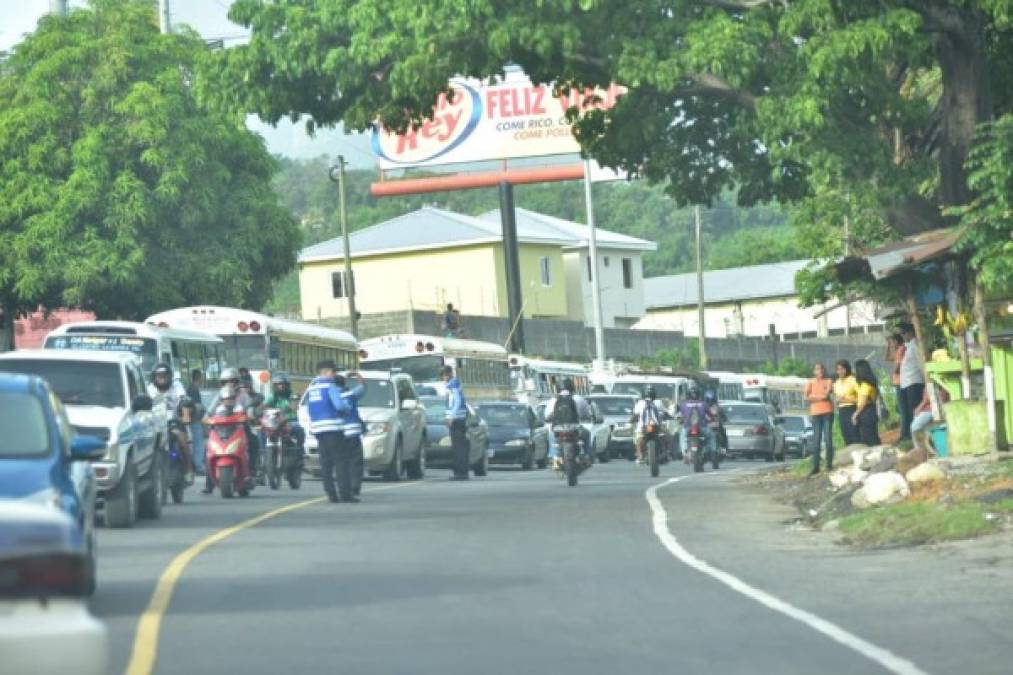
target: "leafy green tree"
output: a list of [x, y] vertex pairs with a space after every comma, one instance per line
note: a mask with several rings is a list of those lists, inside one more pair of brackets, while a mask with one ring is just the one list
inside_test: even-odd
[[[708, 203], [733, 186], [744, 205], [772, 199], [795, 204], [800, 246], [811, 257], [839, 256], [845, 220], [855, 242], [866, 245], [945, 224], [943, 212], [972, 200], [966, 164], [977, 126], [1013, 107], [1013, 42], [1010, 35], [1013, 0], [791, 0], [485, 0], [418, 3], [405, 0], [292, 0], [284, 3], [237, 0], [230, 16], [254, 32], [250, 44], [224, 53], [211, 70], [231, 75], [232, 87], [207, 91], [227, 100], [239, 97], [269, 121], [306, 113], [314, 126], [344, 122], [347, 128], [366, 129], [378, 118], [389, 128], [404, 129], [421, 121], [451, 76], [494, 77], [507, 63], [518, 63], [536, 81], [578, 87], [624, 83], [630, 90], [612, 111], [589, 111], [575, 126], [583, 146], [600, 161], [662, 183], [679, 204]], [[821, 296], [826, 285], [809, 283], [805, 290]]]
[[209, 111], [198, 104], [191, 87], [197, 62], [206, 55], [202, 40], [195, 34], [160, 36], [150, 2], [143, 0], [92, 0], [88, 9], [72, 11], [67, 17], [43, 17], [35, 33], [13, 49], [0, 74], [0, 305], [9, 324], [16, 313], [44, 306], [74, 305], [97, 311], [100, 315], [137, 318], [165, 308], [200, 301], [258, 307], [270, 296], [273, 280], [292, 267], [300, 236], [293, 218], [279, 204], [270, 184], [276, 165], [257, 136], [245, 130], [242, 114]]

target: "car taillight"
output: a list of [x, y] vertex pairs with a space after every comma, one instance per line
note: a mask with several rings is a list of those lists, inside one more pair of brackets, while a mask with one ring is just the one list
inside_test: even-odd
[[87, 589], [86, 562], [84, 556], [65, 554], [34, 556], [0, 562], [0, 597], [39, 597], [84, 595]]
[[755, 434], [760, 435], [769, 435], [769, 428], [765, 425], [758, 425], [753, 430]]

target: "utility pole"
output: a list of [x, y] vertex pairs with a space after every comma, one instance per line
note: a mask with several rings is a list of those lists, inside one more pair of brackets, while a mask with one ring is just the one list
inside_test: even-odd
[[346, 179], [345, 173], [346, 161], [342, 154], [337, 156], [337, 165], [332, 167], [330, 173], [331, 180], [337, 183], [339, 191], [340, 224], [342, 234], [344, 254], [344, 273], [345, 281], [343, 290], [348, 301], [348, 307], [350, 323], [350, 331], [354, 337], [358, 337], [357, 322], [358, 318], [355, 302], [355, 286], [351, 263], [350, 247], [347, 218]]
[[696, 270], [697, 275], [699, 342], [699, 361], [701, 370], [705, 370], [709, 367], [706, 350], [705, 309], [704, 283], [702, 253], [701, 212], [700, 206], [696, 205], [694, 210], [695, 224]]
[[64, 16], [68, 14], [68, 0], [50, 0], [50, 14]]
[[589, 232], [589, 245], [590, 279], [593, 313], [593, 323], [595, 340], [596, 362], [603, 366], [606, 358], [604, 334], [603, 316], [598, 278], [598, 262], [596, 232], [592, 193], [591, 166], [590, 159], [584, 159], [586, 213]]
[[[850, 226], [850, 215], [846, 213], [844, 217], [843, 256], [847, 259], [850, 255], [851, 249]], [[851, 310], [850, 303], [845, 296], [846, 326], [846, 342], [851, 333]], [[848, 193], [848, 205], [850, 209], [850, 193]]]
[[170, 0], [158, 0], [158, 9], [160, 32], [163, 34], [168, 34], [171, 32], [170, 11]]

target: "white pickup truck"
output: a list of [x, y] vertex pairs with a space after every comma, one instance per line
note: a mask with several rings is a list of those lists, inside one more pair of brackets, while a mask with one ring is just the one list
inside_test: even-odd
[[128, 353], [61, 350], [23, 350], [0, 355], [0, 371], [33, 374], [45, 379], [65, 407], [69, 420], [77, 433], [98, 437], [107, 442], [106, 456], [93, 462], [99, 498], [104, 505], [104, 519], [107, 527], [130, 528], [138, 517], [156, 519], [160, 517], [165, 493], [165, 465], [164, 438], [166, 427], [164, 412], [153, 411], [137, 356]]

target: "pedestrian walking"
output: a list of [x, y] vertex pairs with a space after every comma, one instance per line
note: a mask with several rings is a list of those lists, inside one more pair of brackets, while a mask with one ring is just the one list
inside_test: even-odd
[[468, 413], [460, 380], [454, 374], [453, 367], [447, 366], [442, 369], [441, 375], [448, 391], [446, 414], [446, 423], [449, 428], [453, 457], [453, 473], [450, 480], [467, 480], [469, 476], [469, 460], [470, 450], [467, 435], [467, 417]]
[[337, 374], [335, 361], [325, 359], [317, 365], [318, 375], [307, 390], [307, 403], [310, 419], [310, 431], [317, 438], [321, 473], [324, 490], [331, 502], [359, 502], [358, 498], [352, 493], [351, 474], [352, 454], [345, 440], [344, 431], [349, 410], [348, 403], [342, 395], [344, 391], [344, 378]]
[[351, 474], [352, 494], [357, 497], [361, 494], [361, 488], [365, 470], [362, 437], [365, 425], [358, 412], [358, 403], [366, 392], [365, 380], [359, 372], [350, 372], [346, 377], [356, 380], [356, 385], [345, 390], [342, 395], [345, 399], [349, 408], [344, 429], [344, 438], [352, 457]]
[[809, 403], [809, 410], [814, 429], [813, 463], [810, 475], [816, 475], [820, 472], [821, 444], [826, 450], [826, 461], [827, 471], [832, 470], [834, 455], [832, 434], [833, 418], [833, 405], [831, 401], [831, 396], [833, 389], [833, 382], [827, 377], [825, 365], [817, 361], [813, 368], [813, 378], [808, 381], [805, 387], [804, 394]]
[[861, 359], [855, 361], [855, 373], [854, 377], [857, 383], [857, 393], [855, 410], [852, 420], [857, 430], [860, 443], [869, 446], [879, 445], [880, 441], [878, 433], [878, 413], [879, 383], [868, 361]]
[[908, 323], [900, 325], [900, 332], [904, 341], [904, 353], [900, 363], [899, 374], [899, 382], [903, 404], [903, 412], [901, 416], [901, 439], [911, 439], [910, 425], [914, 418], [914, 411], [921, 403], [924, 393], [925, 385], [922, 361], [914, 327]]
[[845, 446], [860, 442], [853, 420], [857, 399], [857, 383], [852, 373], [851, 364], [846, 360], [839, 360], [836, 365], [836, 379], [833, 386], [833, 391], [838, 410], [838, 418], [842, 436]]
[[204, 430], [201, 420], [204, 418], [205, 412], [201, 391], [204, 382], [203, 373], [200, 369], [192, 369], [190, 376], [190, 382], [186, 389], [188, 398], [194, 403], [194, 410], [189, 427], [192, 449], [192, 457], [196, 473], [205, 475], [206, 455], [206, 448]]

